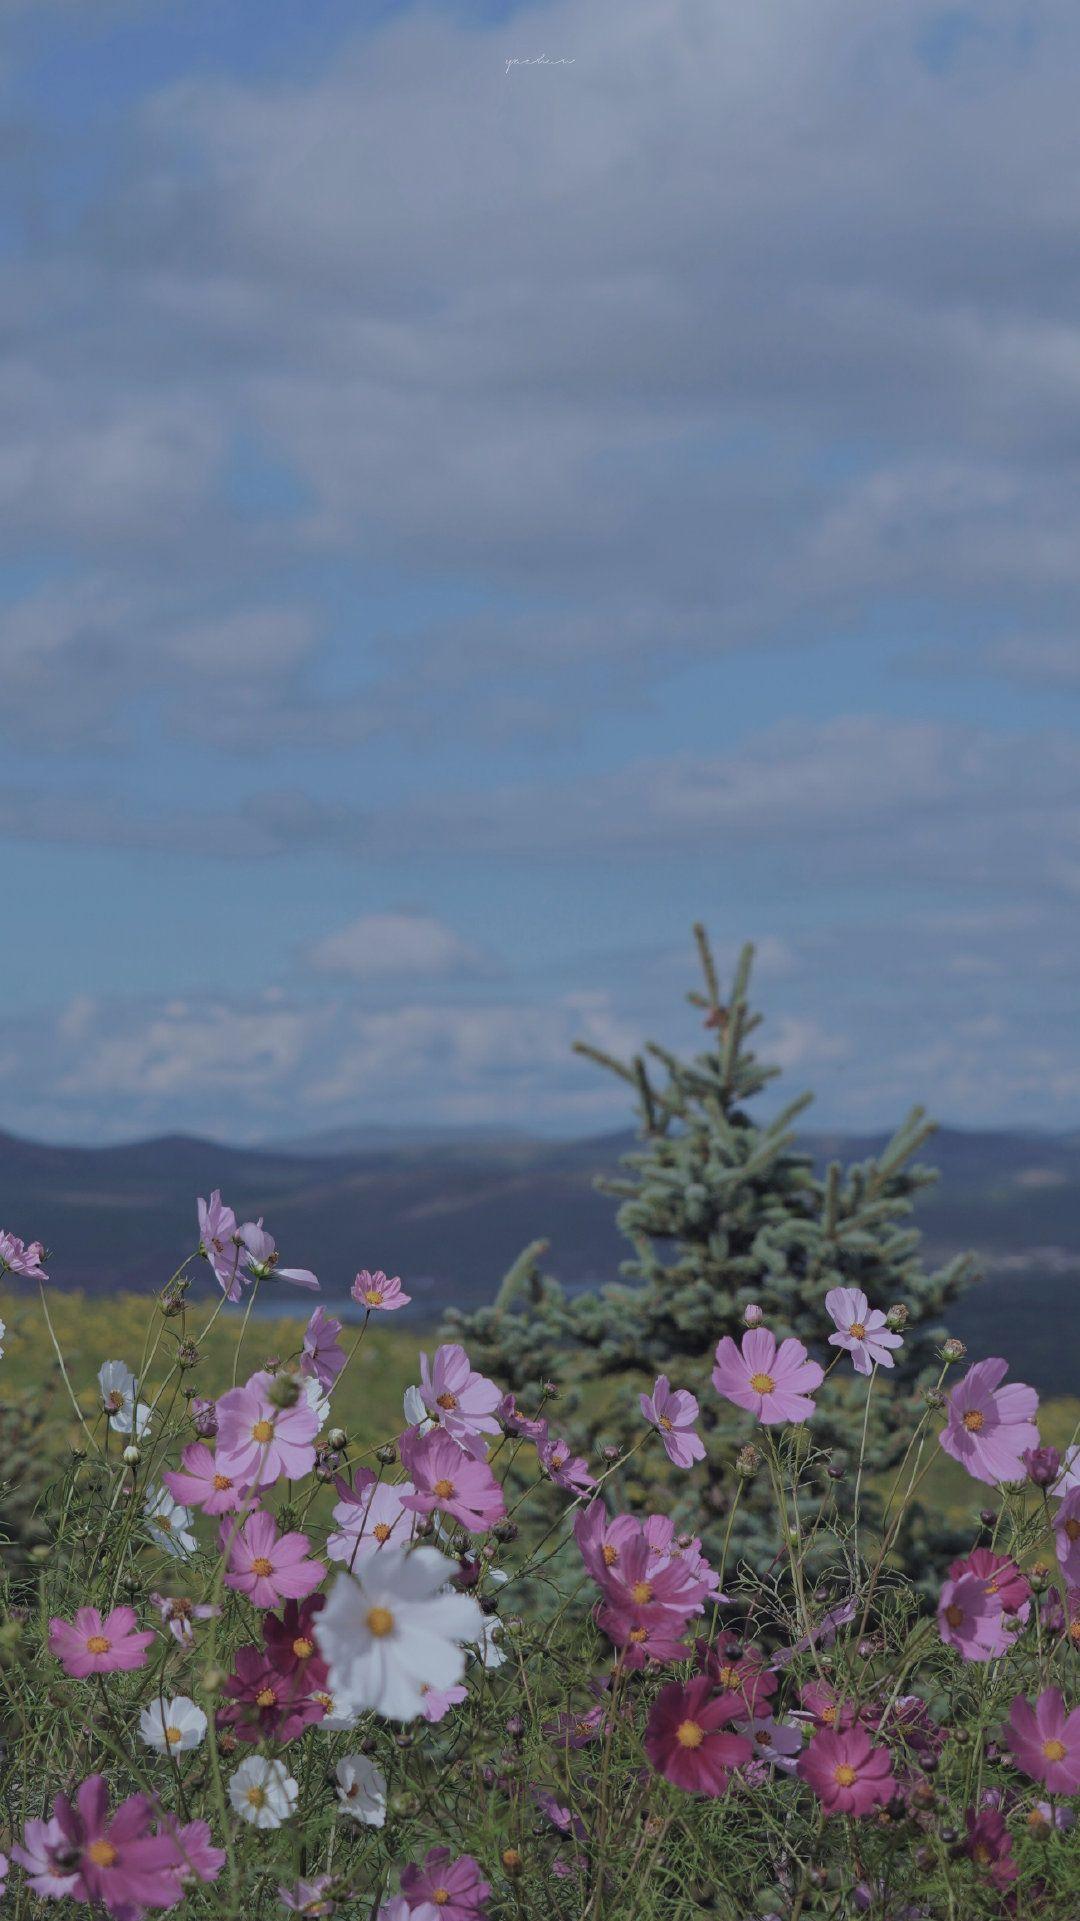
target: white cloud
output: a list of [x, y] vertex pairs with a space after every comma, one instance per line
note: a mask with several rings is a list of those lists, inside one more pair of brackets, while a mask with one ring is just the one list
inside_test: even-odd
[[304, 958], [318, 972], [346, 975], [357, 980], [384, 981], [451, 978], [488, 971], [483, 956], [437, 918], [417, 913], [365, 913], [312, 947]]

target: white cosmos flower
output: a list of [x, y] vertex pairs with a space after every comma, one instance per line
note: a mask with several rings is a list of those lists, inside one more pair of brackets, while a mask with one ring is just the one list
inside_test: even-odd
[[137, 1403], [137, 1382], [135, 1376], [123, 1361], [106, 1361], [99, 1370], [98, 1378], [103, 1408], [108, 1415], [110, 1428], [119, 1433], [128, 1434], [134, 1432], [137, 1438], [146, 1433], [150, 1420], [150, 1410], [144, 1403]]
[[261, 1829], [277, 1828], [294, 1813], [298, 1800], [298, 1784], [289, 1774], [283, 1762], [256, 1755], [243, 1761], [229, 1780], [229, 1796], [233, 1807], [241, 1818]]
[[197, 1546], [196, 1537], [191, 1532], [192, 1512], [174, 1500], [171, 1494], [163, 1488], [148, 1489], [144, 1510], [150, 1535], [157, 1545], [174, 1558], [186, 1559], [195, 1553]]
[[319, 1621], [318, 1642], [330, 1669], [329, 1687], [364, 1709], [373, 1709], [388, 1719], [405, 1722], [422, 1713], [424, 1685], [443, 1690], [459, 1681], [464, 1669], [463, 1642], [477, 1641], [481, 1636], [484, 1618], [474, 1598], [446, 1587], [456, 1565], [433, 1548], [404, 1549], [388, 1547], [337, 1577]]
[[201, 1745], [207, 1730], [207, 1716], [189, 1697], [180, 1696], [168, 1701], [156, 1700], [141, 1711], [139, 1719], [139, 1734], [144, 1743], [159, 1752], [178, 1753], [189, 1751]]
[[336, 1772], [338, 1800], [343, 1811], [359, 1822], [381, 1828], [386, 1820], [386, 1779], [379, 1769], [364, 1755], [352, 1754], [344, 1757], [337, 1763]]
[[305, 1375], [299, 1382], [302, 1394], [318, 1421], [317, 1433], [325, 1424], [330, 1412], [330, 1398], [324, 1393], [316, 1375]]
[[428, 1432], [436, 1424], [430, 1417], [419, 1386], [413, 1385], [404, 1390], [403, 1405], [407, 1425], [419, 1429], [421, 1434]]
[[355, 1726], [360, 1717], [362, 1709], [357, 1704], [339, 1690], [333, 1693], [322, 1691], [314, 1697], [325, 1704], [325, 1711], [322, 1719], [317, 1725], [325, 1731], [332, 1732], [347, 1730]]
[[482, 1614], [480, 1631], [476, 1638], [478, 1644], [476, 1649], [477, 1657], [486, 1669], [493, 1670], [504, 1664], [508, 1657], [500, 1643], [495, 1637], [500, 1624], [491, 1618]]

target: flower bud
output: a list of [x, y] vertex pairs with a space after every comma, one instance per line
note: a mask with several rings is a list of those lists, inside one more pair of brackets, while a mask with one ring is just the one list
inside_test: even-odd
[[1043, 1488], [1051, 1486], [1058, 1478], [1061, 1466], [1061, 1456], [1058, 1448], [1048, 1445], [1027, 1449], [1022, 1456], [1031, 1484]]
[[201, 1678], [201, 1685], [204, 1692], [212, 1695], [219, 1692], [224, 1683], [225, 1676], [222, 1670], [216, 1667], [210, 1667], [205, 1670]]
[[886, 1314], [886, 1326], [889, 1331], [900, 1334], [906, 1326], [909, 1316], [909, 1310], [905, 1303], [896, 1303], [889, 1308]]
[[213, 1439], [219, 1430], [215, 1403], [211, 1400], [195, 1396], [190, 1403], [191, 1416], [197, 1432], [202, 1439]]
[[829, 1478], [835, 1481], [840, 1481], [845, 1478], [846, 1470], [844, 1466], [838, 1463], [832, 1462], [828, 1465], [827, 1472]]
[[122, 1458], [124, 1463], [129, 1466], [137, 1466], [142, 1458], [140, 1448], [133, 1443], [123, 1449]]
[[949, 1337], [943, 1344], [941, 1350], [941, 1357], [950, 1363], [962, 1360], [967, 1354], [966, 1344], [958, 1339]]
[[158, 1302], [159, 1310], [164, 1318], [173, 1318], [183, 1311], [188, 1283], [185, 1278], [169, 1284], [159, 1295]]
[[181, 1369], [189, 1370], [198, 1365], [201, 1357], [198, 1345], [192, 1341], [185, 1341], [180, 1344], [177, 1351], [177, 1360]]
[[994, 1528], [998, 1517], [996, 1510], [985, 1508], [979, 1511], [979, 1519], [982, 1525], [987, 1528]]
[[1038, 1561], [1028, 1571], [1029, 1582], [1034, 1592], [1041, 1593], [1046, 1589], [1049, 1580], [1050, 1570], [1046, 1562]]
[[513, 1542], [518, 1536], [518, 1527], [516, 1522], [509, 1518], [505, 1518], [495, 1524], [492, 1531], [497, 1541], [504, 1543]]
[[543, 1397], [547, 1400], [551, 1400], [559, 1398], [561, 1390], [558, 1383], [552, 1380], [545, 1380], [542, 1385], [542, 1389]]
[[617, 1445], [609, 1443], [602, 1446], [600, 1451], [601, 1457], [606, 1463], [611, 1464], [619, 1460], [621, 1451]]
[[761, 1306], [755, 1303], [751, 1303], [745, 1308], [743, 1317], [745, 1326], [751, 1329], [760, 1326], [764, 1319], [764, 1312]]
[[508, 1875], [515, 1876], [521, 1873], [523, 1866], [523, 1859], [519, 1851], [511, 1846], [502, 1851], [501, 1860], [504, 1868]]
[[945, 1406], [947, 1398], [941, 1390], [935, 1387], [929, 1387], [924, 1394], [925, 1405], [932, 1409], [939, 1409]]
[[301, 1397], [301, 1386], [296, 1376], [286, 1373], [277, 1375], [271, 1383], [268, 1392], [268, 1398], [272, 1406], [282, 1411], [297, 1405]]
[[346, 1431], [342, 1427], [334, 1427], [329, 1430], [326, 1437], [328, 1446], [338, 1451], [346, 1449], [348, 1439]]
[[376, 1458], [381, 1465], [388, 1466], [392, 1465], [398, 1460], [397, 1449], [393, 1443], [386, 1443], [379, 1446], [376, 1450]]
[[747, 1444], [738, 1450], [735, 1463], [736, 1472], [744, 1479], [749, 1479], [755, 1476], [761, 1469], [763, 1462], [763, 1458], [758, 1448], [753, 1444]]

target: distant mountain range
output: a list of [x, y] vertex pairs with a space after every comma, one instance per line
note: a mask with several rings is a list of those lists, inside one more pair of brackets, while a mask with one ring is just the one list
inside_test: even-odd
[[[190, 1250], [196, 1233], [195, 1196], [218, 1186], [242, 1218], [264, 1215], [287, 1263], [314, 1267], [330, 1302], [340, 1302], [361, 1265], [400, 1274], [415, 1299], [414, 1316], [430, 1322], [449, 1304], [473, 1306], [491, 1297], [508, 1265], [531, 1239], [550, 1240], [550, 1269], [575, 1290], [614, 1278], [627, 1250], [614, 1225], [614, 1205], [592, 1188], [595, 1175], [612, 1172], [635, 1141], [629, 1132], [557, 1144], [501, 1132], [386, 1132], [364, 1128], [274, 1148], [231, 1148], [183, 1135], [93, 1149], [41, 1145], [0, 1133], [0, 1225], [47, 1243], [55, 1282], [94, 1293], [159, 1287]], [[976, 1353], [998, 1352], [1046, 1394], [1080, 1391], [1075, 1309], [1080, 1300], [1080, 1137], [942, 1129], [921, 1156], [941, 1170], [941, 1183], [922, 1198], [917, 1217], [932, 1264], [970, 1247], [986, 1277], [952, 1314], [952, 1325]], [[885, 1136], [816, 1135], [802, 1141], [815, 1158], [861, 1159], [881, 1149]], [[302, 1310], [308, 1297], [282, 1286], [283, 1304]]]

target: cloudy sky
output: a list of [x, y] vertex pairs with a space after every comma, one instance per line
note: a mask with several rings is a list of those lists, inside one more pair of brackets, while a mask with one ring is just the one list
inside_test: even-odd
[[764, 1050], [818, 1093], [821, 1120], [856, 1127], [890, 1121], [914, 1098], [958, 1123], [1075, 1126], [1080, 1118], [1076, 961], [1080, 915], [1080, 11], [1073, 0], [981, 0], [970, 8], [874, 0], [563, 0], [412, 5], [406, 0], [0, 0], [0, 865], [0, 1126], [49, 1139], [95, 1140], [184, 1127], [236, 1139], [288, 1137], [351, 1121], [493, 1123], [571, 1133], [619, 1124], [621, 1097], [568, 1052], [575, 1035], [629, 1048], [645, 1033], [692, 1043], [690, 921], [705, 918], [727, 962], [745, 937], [759, 942]]

